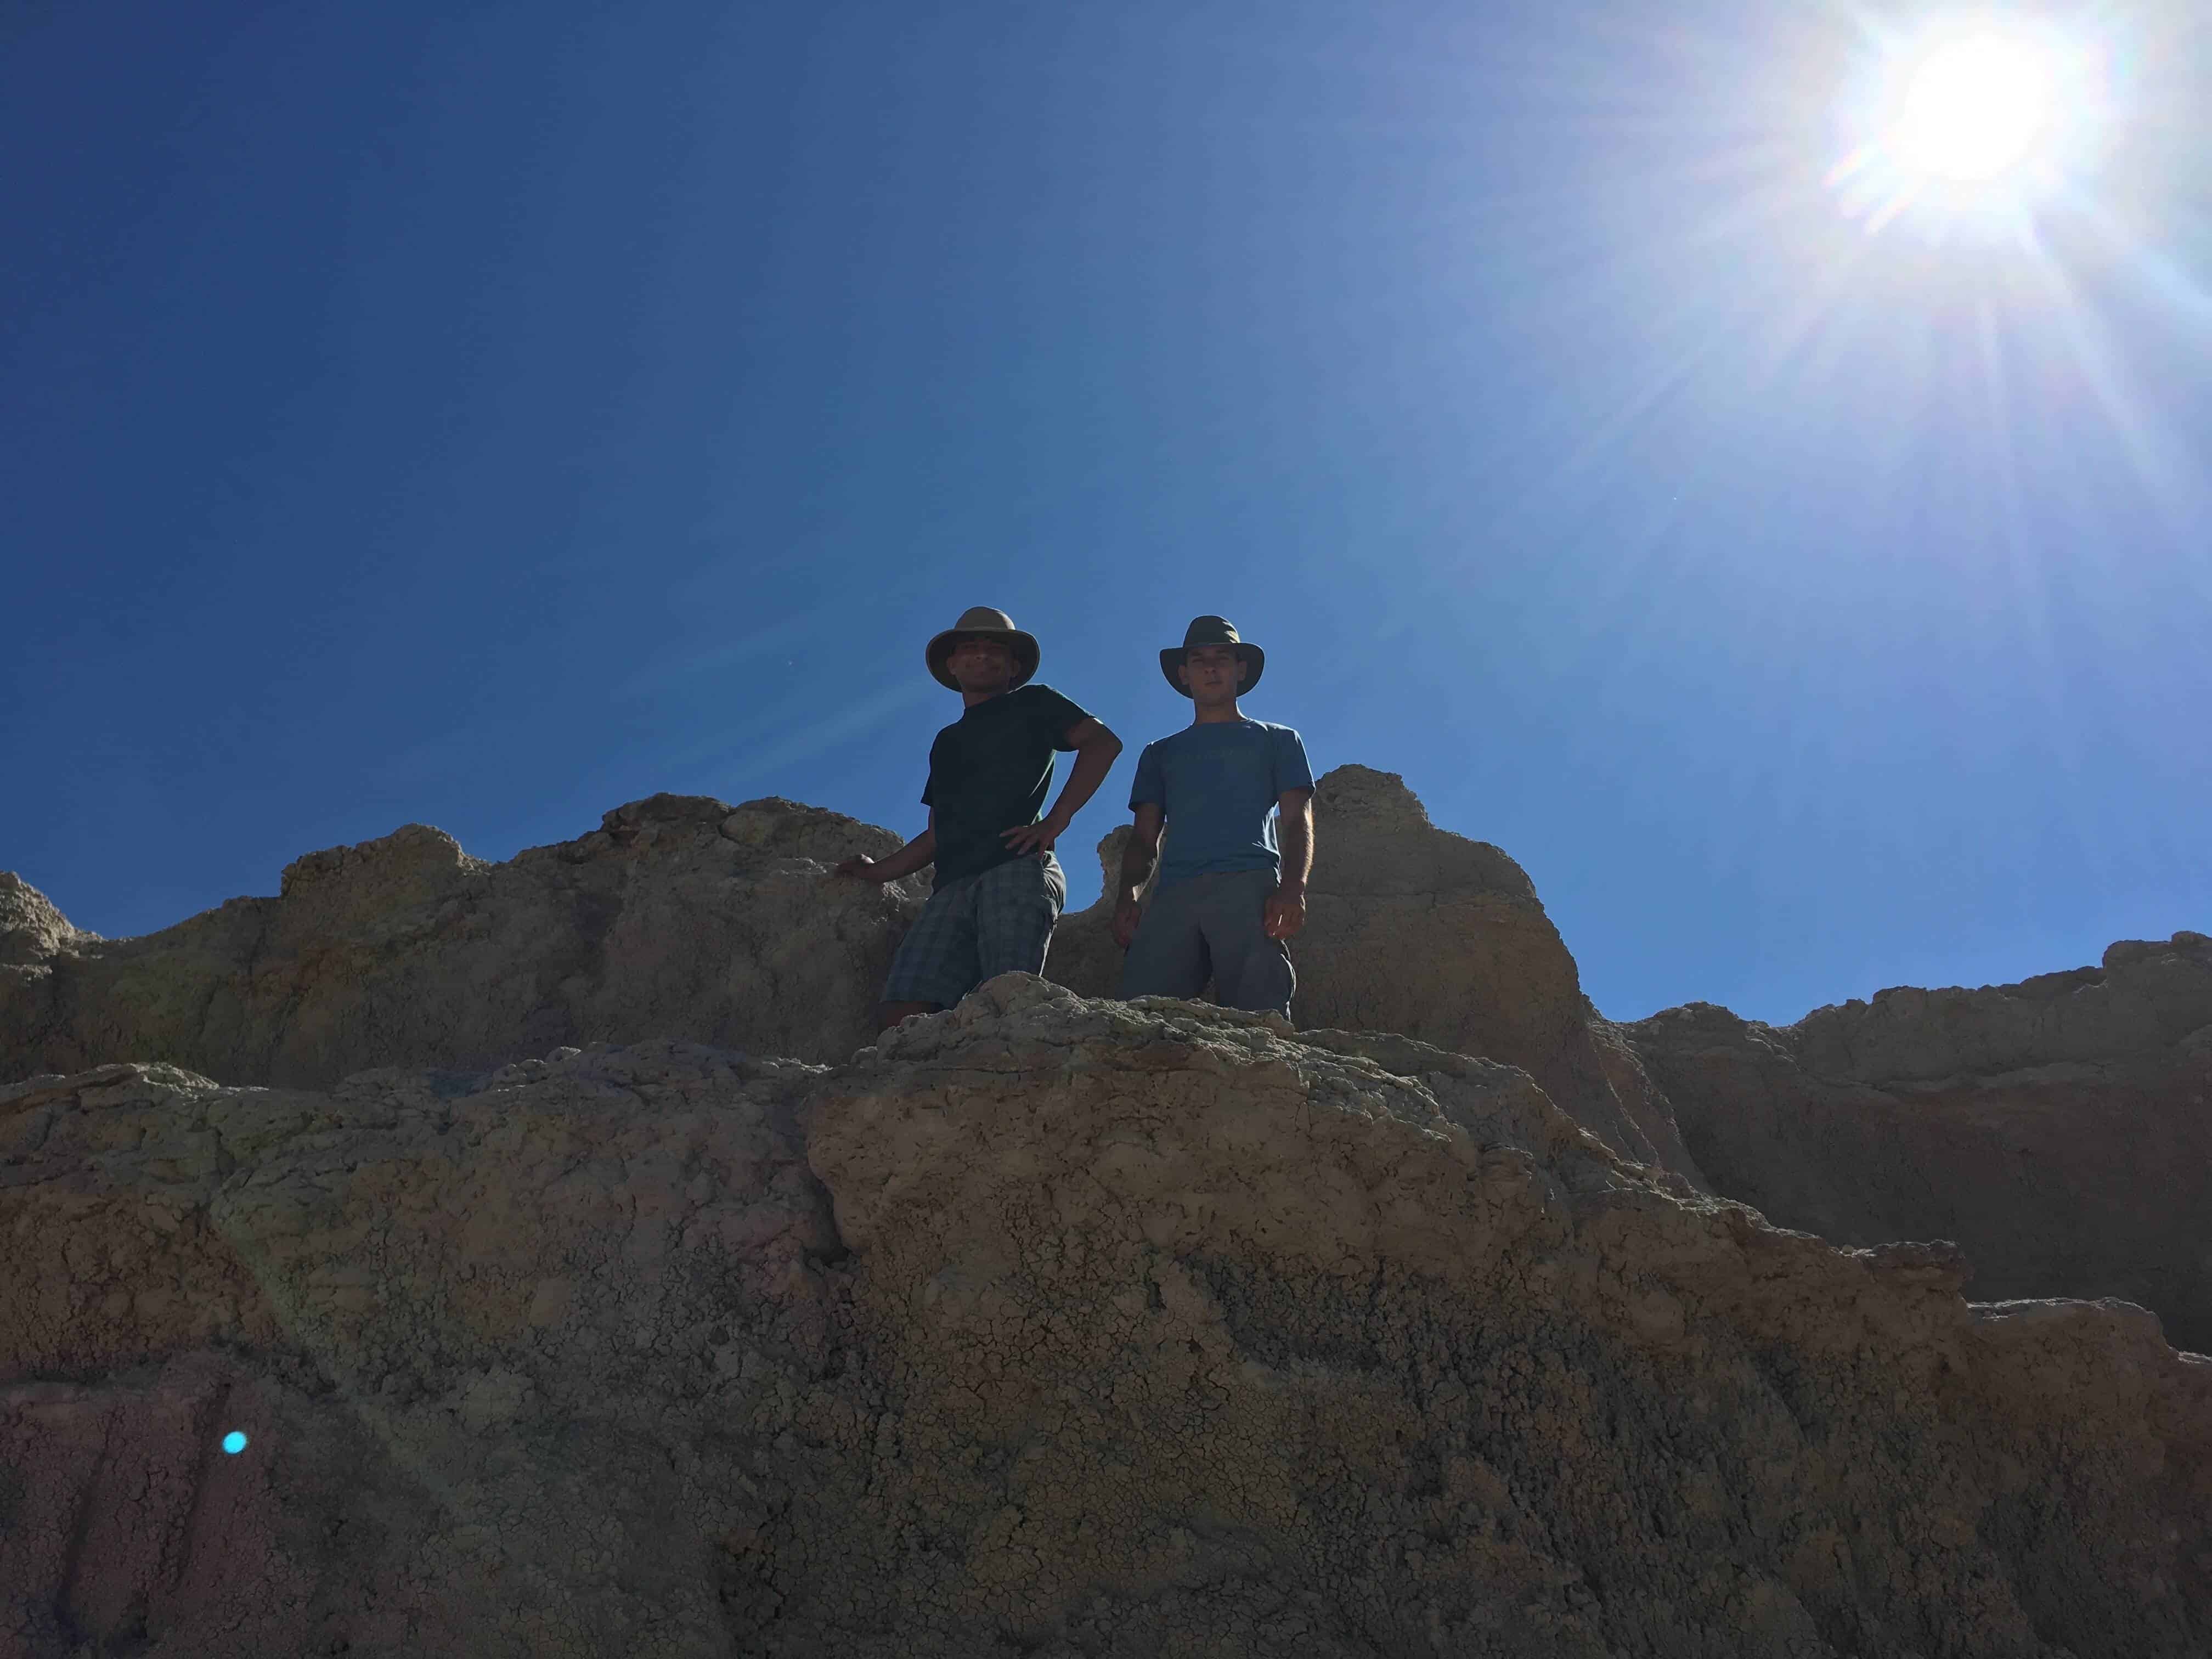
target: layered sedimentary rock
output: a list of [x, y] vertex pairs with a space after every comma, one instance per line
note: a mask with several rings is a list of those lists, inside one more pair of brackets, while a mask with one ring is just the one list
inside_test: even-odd
[[222, 1088], [171, 1068], [121, 1066], [0, 1092], [0, 1231], [19, 1267], [0, 1285], [0, 1652], [187, 1654], [1079, 1656], [2197, 1655], [2212, 1644], [2212, 1365], [2173, 1353], [2139, 1312], [2091, 1304], [1968, 1304], [1955, 1251], [1922, 1244], [1850, 1251], [1771, 1227], [1743, 1206], [1664, 1190], [1565, 1117], [1522, 1072], [1395, 1037], [1304, 1033], [1180, 1004], [1102, 1003], [1012, 977], [830, 1070], [672, 1043], [561, 1053], [479, 1076], [383, 1070], [323, 1091]]
[[2100, 966], [1983, 989], [1897, 990], [1816, 1012], [1786, 1029], [1744, 1021], [1713, 1005], [1690, 1005], [1621, 1029], [1671, 1099], [1692, 1153], [1719, 1190], [1755, 1206], [1774, 1220], [1849, 1244], [1936, 1236], [1958, 1241], [1975, 1264], [1983, 1294], [2117, 1297], [2156, 1310], [2178, 1344], [2212, 1351], [2212, 938], [2185, 932], [2167, 941], [2116, 943]]
[[[44, 898], [19, 882], [0, 890], [0, 1079], [158, 1058], [228, 1083], [318, 1085], [375, 1065], [483, 1067], [565, 1044], [673, 1037], [823, 1062], [846, 1058], [872, 1033], [872, 1007], [892, 954], [927, 890], [913, 883], [881, 890], [828, 874], [848, 854], [885, 854], [899, 838], [839, 815], [771, 799], [733, 808], [708, 798], [661, 795], [610, 811], [600, 831], [496, 865], [470, 858], [443, 832], [412, 825], [380, 840], [307, 855], [287, 868], [277, 899], [242, 898], [145, 939], [106, 942], [78, 933]], [[1393, 1031], [1524, 1066], [1566, 1110], [1623, 1153], [1698, 1182], [1665, 1103], [1583, 999], [1576, 965], [1520, 867], [1497, 848], [1437, 830], [1397, 777], [1347, 765], [1321, 779], [1310, 925], [1296, 946], [1300, 1024]], [[1107, 902], [1062, 921], [1046, 970], [1085, 994], [1113, 995], [1121, 964]]]

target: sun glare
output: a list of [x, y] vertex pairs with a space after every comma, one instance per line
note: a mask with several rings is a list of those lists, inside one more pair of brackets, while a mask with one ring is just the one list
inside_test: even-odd
[[1961, 183], [1993, 179], [2027, 159], [2051, 123], [2055, 77], [2049, 49], [2033, 40], [1991, 31], [1944, 44], [1927, 54], [1908, 74], [1887, 144], [1900, 164], [1914, 171]]
[[1914, 34], [1876, 40], [1845, 98], [1850, 152], [1830, 175], [1846, 210], [1875, 230], [1908, 211], [1934, 226], [1983, 222], [2014, 223], [2087, 169], [2107, 100], [2102, 58], [2094, 41], [2021, 19], [1996, 20], [1986, 15], [1931, 21]]

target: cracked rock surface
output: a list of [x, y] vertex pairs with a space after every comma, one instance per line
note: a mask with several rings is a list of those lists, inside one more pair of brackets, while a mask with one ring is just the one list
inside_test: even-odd
[[1838, 1249], [1626, 1163], [1515, 1068], [1401, 1038], [1305, 1032], [1188, 1003], [1103, 1003], [1015, 975], [830, 1069], [668, 1042], [570, 1051], [483, 1073], [378, 1070], [319, 1091], [222, 1087], [167, 1066], [119, 1065], [0, 1091], [0, 1653], [976, 1656], [2185, 1656], [2212, 1648], [2212, 1364], [2167, 1348], [2149, 1316], [2114, 1304], [1965, 1302], [1966, 1263], [1949, 1245]]

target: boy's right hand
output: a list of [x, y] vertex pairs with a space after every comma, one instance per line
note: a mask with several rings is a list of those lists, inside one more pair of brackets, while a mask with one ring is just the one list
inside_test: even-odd
[[875, 860], [864, 854], [856, 854], [842, 860], [833, 868], [831, 874], [837, 876], [854, 878], [880, 883], [883, 878], [874, 873]]
[[1117, 903], [1113, 921], [1113, 935], [1119, 945], [1125, 950], [1131, 946], [1141, 921], [1141, 908], [1135, 896], [1123, 896]]

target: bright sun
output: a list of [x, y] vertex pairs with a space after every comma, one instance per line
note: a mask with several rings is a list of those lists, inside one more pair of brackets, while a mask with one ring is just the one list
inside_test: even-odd
[[2028, 158], [2052, 122], [2056, 74], [2051, 49], [2030, 37], [1991, 30], [1948, 41], [1931, 49], [1905, 72], [1893, 122], [1883, 144], [1904, 168], [1962, 185], [1995, 179]]
[[2011, 226], [2082, 180], [2094, 164], [2112, 112], [2105, 52], [2097, 38], [2021, 18], [1998, 19], [1985, 15], [1933, 20], [1909, 36], [1878, 38], [1846, 89], [1843, 109], [1850, 149], [1829, 174], [1844, 210], [1875, 231], [1903, 215], [1931, 228]]

